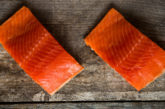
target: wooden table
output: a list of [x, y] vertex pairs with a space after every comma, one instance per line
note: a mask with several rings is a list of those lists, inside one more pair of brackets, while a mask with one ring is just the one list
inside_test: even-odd
[[[54, 107], [61, 108], [80, 108], [84, 109], [89, 108], [103, 109], [119, 107], [117, 109], [128, 108], [135, 108], [133, 109], [144, 108], [150, 109], [152, 107], [156, 107], [161, 109], [165, 108], [165, 74], [164, 74], [145, 88], [139, 92], [138, 92], [131, 86], [116, 72], [110, 67], [98, 56], [85, 45], [83, 39], [96, 25], [111, 8], [116, 8], [120, 12], [136, 27], [163, 48], [165, 49], [165, 0], [0, 0], [0, 23], [4, 22], [7, 19], [22, 6], [25, 5], [31, 9], [34, 14], [41, 22], [69, 53], [76, 58], [76, 59], [85, 69], [77, 76], [63, 87], [62, 89], [52, 96], [50, 96], [41, 88], [35, 83], [31, 79], [16, 63], [3, 48], [4, 47], [0, 46], [0, 101], [1, 103], [0, 108], [33, 108], [35, 107], [44, 109]], [[14, 104], [10, 102], [15, 102], [16, 104]]]

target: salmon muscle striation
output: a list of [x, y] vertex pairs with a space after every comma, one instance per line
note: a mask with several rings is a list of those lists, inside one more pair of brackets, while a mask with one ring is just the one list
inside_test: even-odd
[[89, 34], [85, 39], [86, 44], [92, 48], [101, 58], [119, 73], [134, 87], [139, 91], [162, 74], [165, 70], [165, 51], [161, 48], [155, 43], [143, 34], [127, 21], [118, 11], [113, 8], [112, 8], [101, 21]]
[[24, 6], [5, 22], [1, 25], [0, 30], [0, 42], [3, 46], [25, 72], [37, 83], [46, 91], [51, 95], [55, 93], [58, 90], [66, 83], [79, 73], [83, 68], [71, 55], [64, 50], [64, 49], [55, 39], [44, 27], [31, 12], [27, 7]]

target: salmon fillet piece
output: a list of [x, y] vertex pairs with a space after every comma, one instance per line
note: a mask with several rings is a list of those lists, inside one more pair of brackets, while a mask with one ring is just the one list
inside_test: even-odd
[[64, 50], [64, 49], [55, 39], [43, 26], [36, 18], [27, 7], [23, 7], [18, 11], [11, 17], [5, 22], [1, 25], [0, 30], [0, 42], [3, 46], [25, 72], [37, 83], [46, 91], [51, 95], [55, 93], [58, 90], [66, 83], [79, 73], [83, 68], [71, 55]]
[[148, 84], [161, 75], [165, 70], [165, 51], [147, 37], [139, 31], [132, 25], [116, 10], [112, 8], [106, 15], [102, 20], [89, 34], [85, 39], [86, 44], [92, 48], [101, 58], [119, 73], [134, 87], [139, 91], [143, 88]]

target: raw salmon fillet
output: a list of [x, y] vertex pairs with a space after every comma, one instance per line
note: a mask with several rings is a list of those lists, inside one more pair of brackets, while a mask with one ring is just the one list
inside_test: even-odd
[[0, 42], [3, 46], [8, 52], [15, 60], [26, 73], [47, 92], [52, 95], [54, 93], [58, 90], [67, 82], [79, 73], [83, 68], [71, 55], [66, 52], [63, 48], [54, 38], [43, 26], [36, 18], [27, 7], [23, 7], [11, 17], [4, 23], [1, 25], [0, 30]]
[[165, 70], [165, 51], [139, 31], [126, 20], [119, 12], [112, 8], [103, 19], [93, 30], [85, 39], [86, 44], [92, 48], [100, 57], [119, 73], [134, 87], [138, 90], [140, 90], [163, 73]]

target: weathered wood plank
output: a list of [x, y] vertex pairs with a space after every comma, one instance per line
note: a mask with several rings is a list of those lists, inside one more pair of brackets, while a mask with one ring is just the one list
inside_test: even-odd
[[91, 30], [101, 19], [110, 8], [114, 7], [122, 13], [128, 20], [145, 34], [158, 44], [165, 49], [165, 13], [165, 1], [163, 0], [122, 0], [66, 0], [0, 0], [0, 20], [1, 24], [4, 21], [23, 5], [27, 5], [37, 17], [63, 46], [66, 50], [80, 62], [86, 69], [82, 72], [53, 96], [50, 96], [46, 93], [36, 84], [30, 79], [27, 74], [23, 72], [15, 62], [0, 45], [0, 102], [9, 102], [16, 101], [14, 102], [39, 101], [96, 101], [127, 100], [165, 100], [165, 74], [163, 75], [144, 89], [142, 91], [138, 92], [131, 86], [116, 72], [112, 69], [106, 64], [93, 52], [85, 45], [83, 39]]
[[2, 109], [164, 109], [165, 105], [165, 102], [95, 102], [91, 103], [52, 103], [36, 104], [18, 104], [0, 105], [0, 107]]

